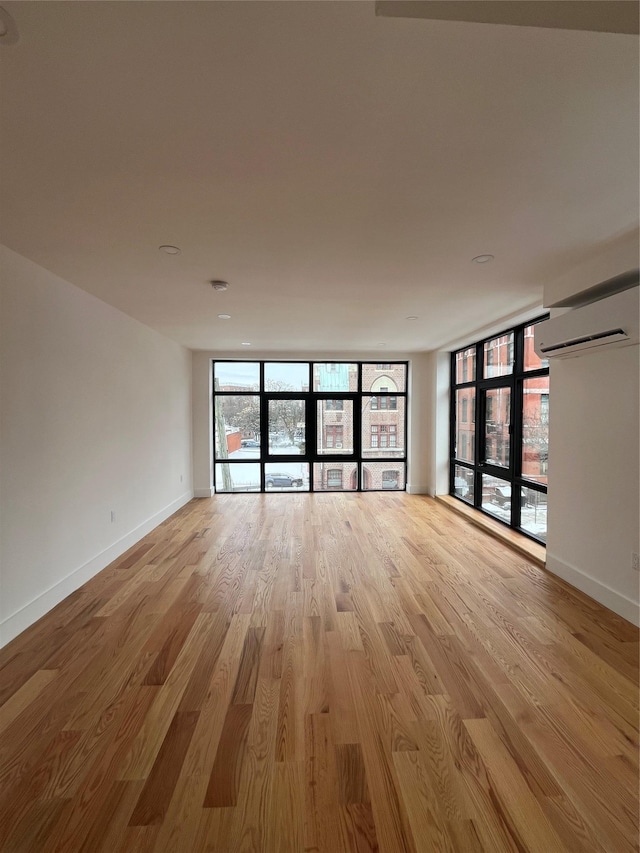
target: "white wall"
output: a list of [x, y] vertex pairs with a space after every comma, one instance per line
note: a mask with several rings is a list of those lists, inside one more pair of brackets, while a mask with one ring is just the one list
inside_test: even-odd
[[187, 350], [13, 252], [1, 246], [0, 415], [0, 646], [23, 630], [191, 498], [191, 354]]
[[193, 411], [192, 415], [193, 431], [193, 476], [194, 496], [202, 498], [211, 497], [213, 493], [213, 431], [212, 382], [211, 359], [206, 353], [198, 352], [192, 352], [192, 391]]
[[431, 412], [427, 422], [430, 427], [428, 493], [433, 496], [449, 494], [450, 444], [450, 371], [451, 357], [449, 352], [431, 352], [429, 356], [429, 365]]
[[550, 306], [555, 302], [563, 300], [602, 282], [608, 280], [628, 271], [638, 268], [639, 258], [638, 254], [640, 235], [636, 227], [628, 231], [592, 248], [588, 255], [581, 263], [566, 270], [564, 274], [545, 284], [544, 291], [544, 304]]
[[[630, 621], [639, 624], [639, 574], [632, 569], [632, 552], [640, 552], [640, 417], [639, 412], [640, 348], [636, 345], [618, 349], [602, 349], [572, 359], [552, 360], [550, 367], [550, 418], [547, 568]], [[549, 305], [638, 266], [638, 232], [634, 231], [604, 245], [583, 264], [545, 286], [544, 303]]]
[[432, 379], [430, 369], [430, 353], [421, 353], [410, 356], [409, 383], [409, 400], [408, 445], [407, 452], [408, 462], [407, 491], [411, 494], [426, 494], [429, 490], [430, 455], [431, 449], [431, 401]]
[[631, 567], [631, 552], [639, 552], [639, 392], [640, 374], [638, 346], [597, 352], [577, 358], [552, 361], [550, 369], [550, 436], [547, 568], [630, 621], [638, 623], [638, 574]]

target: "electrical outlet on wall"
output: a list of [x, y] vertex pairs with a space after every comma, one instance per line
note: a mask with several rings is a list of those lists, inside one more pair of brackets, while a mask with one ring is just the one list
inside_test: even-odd
[[631, 559], [632, 569], [636, 571], [640, 572], [640, 554], [636, 552], [632, 552]]

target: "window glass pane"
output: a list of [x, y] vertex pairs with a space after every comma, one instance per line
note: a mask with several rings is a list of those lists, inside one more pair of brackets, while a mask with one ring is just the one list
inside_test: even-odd
[[549, 376], [541, 376], [523, 381], [523, 430], [522, 453], [522, 476], [528, 479], [547, 484], [548, 456], [549, 391]]
[[475, 380], [475, 369], [476, 347], [472, 346], [464, 350], [457, 352], [455, 356], [455, 379], [456, 383], [462, 383]]
[[401, 490], [405, 488], [405, 464], [393, 462], [367, 462], [362, 464], [362, 488], [365, 490]]
[[274, 363], [265, 363], [265, 390], [271, 392], [309, 391], [309, 363], [276, 362]]
[[259, 362], [214, 362], [214, 391], [258, 391], [260, 382]]
[[524, 329], [524, 371], [535, 370], [548, 367], [549, 363], [548, 359], [540, 359], [535, 352], [534, 347], [534, 333], [535, 325], [530, 325]]
[[260, 398], [256, 395], [215, 396], [215, 459], [254, 458], [260, 458]]
[[340, 491], [355, 490], [357, 487], [357, 464], [354, 462], [323, 462], [314, 464], [314, 491]]
[[482, 501], [481, 505], [483, 509], [505, 522], [511, 523], [511, 485], [507, 481], [488, 475], [482, 474]]
[[265, 465], [265, 486], [268, 491], [309, 491], [309, 465], [306, 463], [275, 463]]
[[241, 441], [241, 446], [240, 450], [234, 452], [232, 458], [255, 459], [260, 459], [260, 439], [244, 438]]
[[546, 542], [547, 520], [547, 494], [536, 490], [523, 487], [521, 495], [521, 528], [532, 535], [541, 540]]
[[317, 438], [317, 451], [318, 455], [352, 454], [354, 449], [353, 444], [353, 400], [318, 400], [316, 404], [317, 416], [316, 432]]
[[474, 472], [467, 468], [456, 465], [454, 468], [454, 494], [459, 497], [472, 504], [474, 503]]
[[398, 404], [398, 398], [394, 395], [381, 395], [376, 397], [372, 397], [370, 404], [372, 410], [397, 410]]
[[405, 407], [405, 397], [394, 397], [396, 408], [376, 408], [379, 398], [375, 397], [362, 397], [362, 458], [371, 458], [404, 457]]
[[484, 378], [490, 378], [510, 374], [513, 372], [514, 350], [514, 336], [512, 332], [487, 341], [484, 345]]
[[239, 492], [260, 491], [260, 465], [251, 463], [247, 464], [233, 463], [224, 462], [215, 464], [215, 492]]
[[358, 373], [357, 364], [349, 363], [319, 363], [313, 365], [313, 390], [321, 392], [325, 391], [330, 392], [338, 391], [343, 392], [354, 392], [358, 390]]
[[392, 393], [397, 391], [401, 392], [405, 391], [406, 385], [406, 365], [393, 363], [368, 363], [362, 365], [362, 381], [363, 385], [362, 389], [364, 392], [381, 393]]
[[[548, 459], [549, 384], [548, 360], [538, 358], [535, 353], [535, 327], [543, 318], [507, 331], [482, 342], [482, 360], [474, 363], [478, 350], [478, 343], [454, 352], [451, 364], [451, 382], [455, 396], [453, 400], [453, 446], [451, 450], [451, 493], [471, 505], [479, 507], [512, 527], [517, 519], [519, 529], [542, 541], [546, 540], [546, 494]], [[511, 423], [513, 392], [521, 409]], [[476, 432], [475, 409], [483, 416]], [[516, 348], [523, 358], [515, 359]], [[474, 459], [474, 444], [479, 450]]]
[[274, 455], [305, 455], [305, 401], [300, 399], [295, 400], [283, 398], [275, 400], [269, 400], [268, 409], [269, 454]]
[[475, 450], [475, 388], [468, 388], [456, 391], [456, 444], [454, 454], [456, 458], [465, 461], [473, 462]]
[[485, 391], [485, 461], [490, 464], [498, 465], [502, 467], [509, 467], [510, 453], [510, 436], [509, 432], [510, 418], [510, 407], [511, 393], [509, 388], [498, 388]]

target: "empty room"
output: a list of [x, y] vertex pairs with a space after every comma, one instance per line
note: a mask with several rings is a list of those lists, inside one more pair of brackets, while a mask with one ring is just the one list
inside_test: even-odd
[[0, 2], [0, 850], [16, 853], [366, 853], [631, 853], [638, 850], [638, 626], [640, 622], [639, 96], [638, 3], [632, 2], [217, 0], [210, 2]]

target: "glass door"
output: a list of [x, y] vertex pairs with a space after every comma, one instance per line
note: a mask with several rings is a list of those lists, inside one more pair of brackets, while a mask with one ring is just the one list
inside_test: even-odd
[[276, 395], [266, 395], [264, 402], [265, 428], [262, 432], [266, 439], [265, 468], [265, 488], [271, 491], [309, 490], [309, 466], [307, 444], [307, 430], [309, 402], [307, 397], [284, 393]]

